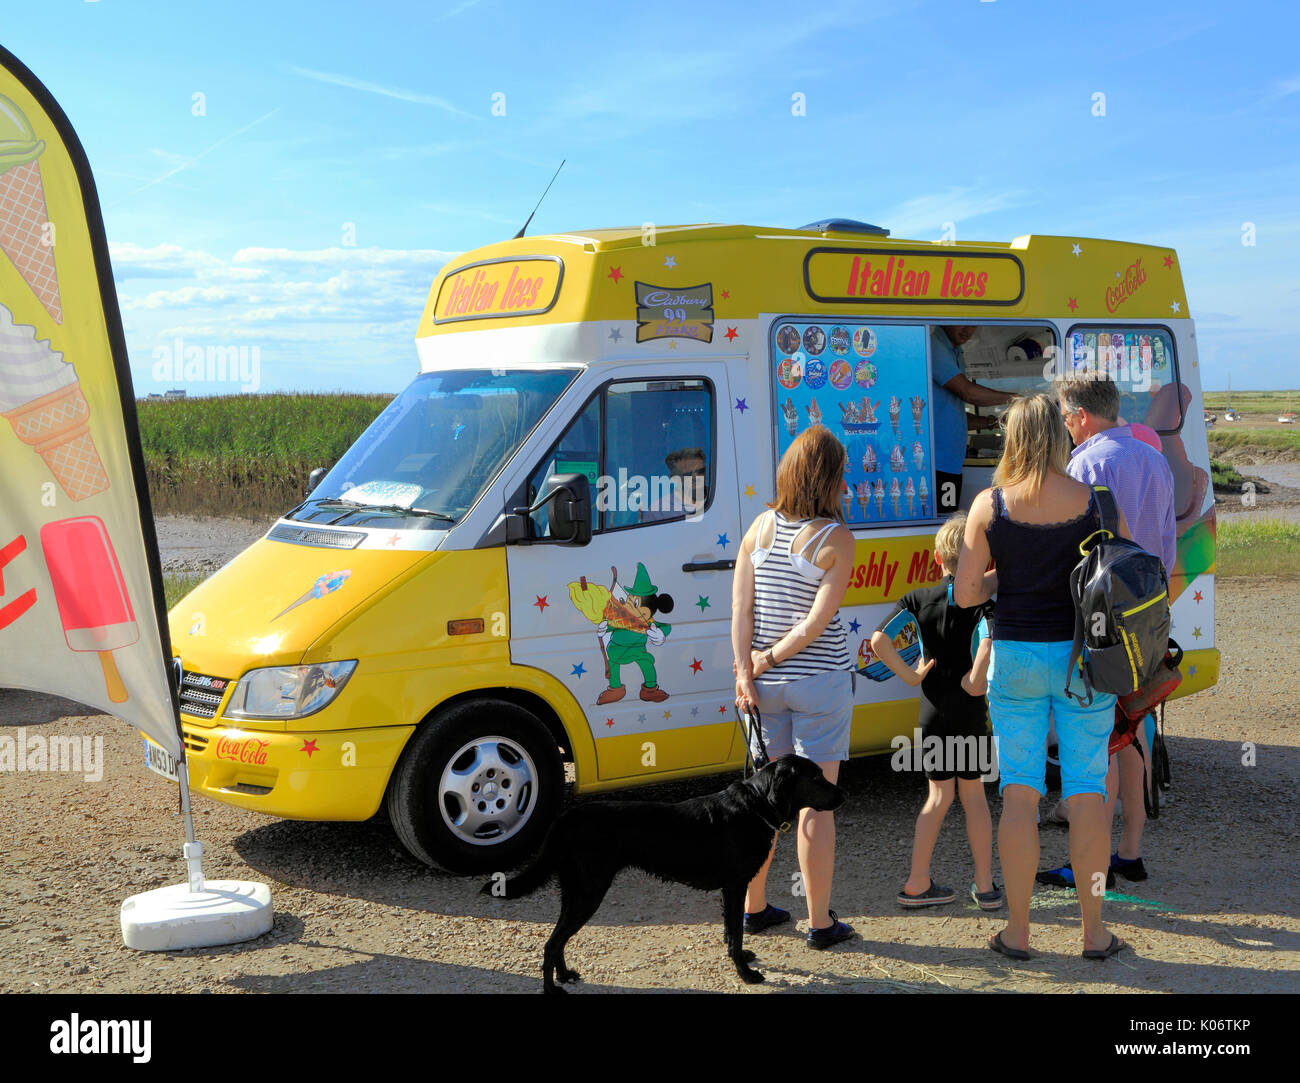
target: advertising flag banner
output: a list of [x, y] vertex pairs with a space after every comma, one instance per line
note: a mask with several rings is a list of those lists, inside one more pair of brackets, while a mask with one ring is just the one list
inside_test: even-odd
[[0, 47], [0, 417], [0, 685], [59, 694], [128, 721], [173, 756], [182, 756], [168, 666], [170, 659], [159, 560], [137, 427], [134, 396], [99, 204], [85, 155], [65, 115], [43, 86], [17, 59]]

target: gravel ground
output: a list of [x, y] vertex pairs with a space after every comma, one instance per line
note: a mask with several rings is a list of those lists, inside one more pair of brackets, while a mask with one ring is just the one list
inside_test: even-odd
[[[128, 895], [185, 879], [175, 787], [144, 769], [139, 736], [120, 722], [48, 696], [0, 691], [0, 737], [27, 726], [29, 735], [103, 735], [105, 766], [98, 783], [65, 773], [0, 773], [0, 992], [531, 992], [539, 989], [542, 947], [559, 909], [556, 889], [509, 903], [477, 894], [482, 878], [463, 879], [427, 869], [406, 856], [386, 822], [328, 824], [281, 821], [195, 797], [195, 819], [208, 877], [269, 882], [277, 911], [273, 932], [247, 945], [163, 954], [136, 953], [122, 946], [117, 909]], [[1018, 965], [988, 952], [983, 943], [1002, 923], [965, 900], [926, 913], [902, 913], [893, 900], [906, 874], [914, 817], [924, 793], [920, 778], [892, 772], [885, 758], [852, 762], [841, 776], [850, 800], [837, 815], [839, 842], [833, 904], [860, 936], [824, 954], [809, 951], [794, 926], [780, 927], [750, 941], [769, 980], [751, 991], [928, 991], [1185, 992], [1300, 991], [1300, 880], [1295, 841], [1300, 832], [1300, 739], [1291, 698], [1300, 634], [1293, 607], [1279, 612], [1279, 589], [1293, 597], [1300, 581], [1219, 580], [1218, 637], [1225, 661], [1219, 685], [1168, 709], [1175, 800], [1147, 830], [1144, 856], [1152, 878], [1120, 887], [1106, 904], [1107, 921], [1134, 949], [1104, 964], [1079, 959], [1078, 910], [1072, 891], [1037, 889], [1033, 962]], [[640, 990], [742, 991], [722, 948], [718, 897], [626, 872], [594, 919], [571, 943], [567, 958], [585, 977], [577, 992]], [[933, 871], [938, 882], [964, 886], [971, 876], [959, 808], [954, 808], [940, 838]], [[802, 899], [791, 897], [794, 845], [779, 847], [770, 896], [806, 923]], [[719, 788], [731, 779], [713, 778], [641, 791], [669, 801]], [[1068, 858], [1064, 831], [1042, 828], [1043, 867]], [[1242, 766], [1244, 741], [1254, 746], [1255, 767]]]

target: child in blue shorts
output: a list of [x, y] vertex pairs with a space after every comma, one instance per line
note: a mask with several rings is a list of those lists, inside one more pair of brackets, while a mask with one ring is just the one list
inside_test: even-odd
[[[963, 807], [975, 873], [969, 894], [982, 909], [992, 910], [1002, 906], [1003, 893], [992, 877], [992, 824], [982, 778], [996, 770], [996, 755], [987, 720], [986, 678], [991, 650], [985, 620], [992, 603], [965, 609], [953, 601], [952, 570], [956, 567], [966, 523], [966, 513], [957, 513], [946, 521], [935, 537], [935, 556], [944, 578], [936, 585], [907, 593], [872, 636], [871, 646], [875, 656], [908, 685], [921, 687], [920, 723], [921, 759], [929, 785], [929, 795], [917, 818], [910, 874], [898, 896], [898, 904], [911, 909], [952, 903], [958, 893], [931, 880], [931, 856], [943, 821], [956, 793]], [[884, 628], [904, 611], [916, 620], [923, 653], [914, 670], [904, 661]], [[978, 638], [979, 644], [972, 659], [972, 642]]]

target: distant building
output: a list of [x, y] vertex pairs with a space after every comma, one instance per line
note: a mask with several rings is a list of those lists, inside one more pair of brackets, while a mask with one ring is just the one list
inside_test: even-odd
[[169, 401], [171, 400], [182, 399], [186, 397], [186, 391], [183, 389], [169, 389], [164, 393], [163, 398]]

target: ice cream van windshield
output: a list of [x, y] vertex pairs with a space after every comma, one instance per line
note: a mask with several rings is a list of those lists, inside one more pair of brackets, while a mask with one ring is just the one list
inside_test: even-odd
[[344, 522], [360, 525], [382, 518], [398, 528], [439, 527], [459, 519], [472, 505], [488, 482], [507, 461], [577, 373], [574, 369], [529, 370], [487, 369], [430, 372], [420, 376], [387, 407], [336, 464], [292, 517], [298, 520]]

